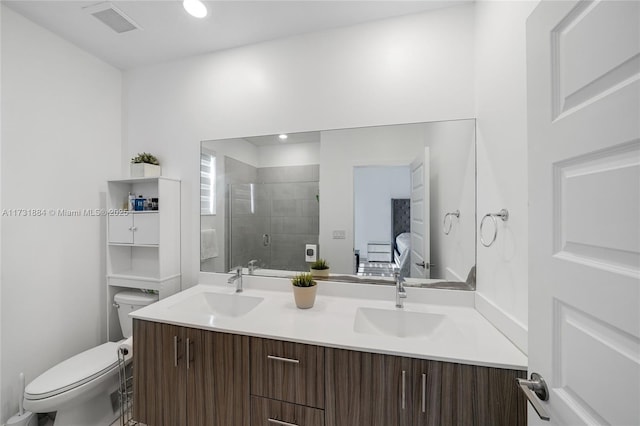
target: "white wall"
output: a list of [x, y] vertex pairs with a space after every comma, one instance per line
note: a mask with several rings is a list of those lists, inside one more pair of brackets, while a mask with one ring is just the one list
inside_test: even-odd
[[120, 175], [121, 149], [121, 73], [1, 5], [2, 99], [1, 194], [3, 209], [45, 209], [47, 216], [2, 216], [2, 298], [1, 303], [2, 371], [2, 422], [18, 411], [19, 392], [18, 373], [24, 372], [28, 381], [64, 359], [106, 340], [105, 233], [105, 217], [51, 217], [50, 209], [93, 209], [105, 206], [106, 178]]
[[[465, 281], [472, 266], [476, 264], [475, 215], [476, 198], [475, 194], [476, 176], [475, 139], [475, 120], [459, 120], [424, 124], [425, 139], [430, 151], [430, 225], [431, 261], [435, 266], [431, 278], [442, 278], [453, 281]], [[449, 235], [444, 235], [443, 222], [445, 213], [457, 211], [461, 212], [459, 218], [449, 217], [452, 221]]]
[[[355, 166], [405, 166], [410, 164], [425, 146], [423, 123], [412, 125], [389, 126], [327, 131], [321, 133], [321, 152], [319, 189], [320, 193], [320, 223], [319, 248], [320, 256], [326, 259], [335, 273], [353, 273], [354, 215], [354, 179], [353, 175]], [[344, 231], [346, 239], [332, 239], [333, 231]]]
[[126, 148], [122, 161], [141, 151], [153, 152], [161, 159], [164, 174], [181, 178], [183, 182], [182, 230], [183, 287], [196, 283], [199, 266], [199, 231], [198, 174], [199, 144], [202, 140], [374, 125], [473, 117], [474, 27], [474, 5], [463, 6], [294, 37], [134, 70], [125, 74], [126, 106]]
[[[478, 1], [476, 6], [476, 97], [478, 168], [478, 220], [487, 213], [506, 208], [510, 214], [508, 222], [500, 224], [498, 237], [493, 247], [485, 248], [478, 242], [478, 259], [476, 304], [479, 310], [519, 346], [526, 352], [527, 297], [528, 291], [527, 273], [528, 217], [527, 194], [528, 183], [526, 123], [526, 19], [538, 3], [533, 1], [508, 2]], [[544, 267], [544, 265], [530, 265], [530, 267]]]
[[312, 165], [319, 164], [320, 152], [320, 143], [300, 143], [296, 144], [269, 145], [258, 147], [259, 167], [272, 167], [291, 166]]
[[[4, 405], [2, 397], [3, 393], [2, 385], [3, 381], [2, 366], [3, 355], [2, 346], [2, 328], [0, 325], [0, 421], [3, 421], [10, 416], [8, 414], [5, 418], [4, 411]], [[2, 319], [2, 278], [3, 274], [2, 269], [2, 244], [0, 244], [0, 319]], [[2, 106], [0, 101], [0, 153], [2, 149]], [[2, 54], [0, 54], [0, 99], [2, 99]], [[0, 48], [2, 45], [2, 13], [4, 8], [0, 6]], [[0, 189], [2, 186], [2, 171], [1, 160], [0, 163]], [[0, 241], [2, 241], [2, 224], [0, 219]], [[0, 195], [0, 212], [3, 206], [1, 194]]]
[[354, 189], [354, 248], [360, 251], [360, 257], [368, 258], [367, 243], [371, 241], [391, 242], [393, 248], [392, 221], [392, 210], [391, 199], [410, 198], [411, 187], [410, 168], [407, 164], [406, 166], [393, 166], [355, 167], [353, 171]]

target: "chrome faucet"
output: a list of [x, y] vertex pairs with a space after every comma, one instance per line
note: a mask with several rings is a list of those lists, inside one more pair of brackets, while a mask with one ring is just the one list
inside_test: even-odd
[[242, 268], [243, 267], [239, 266], [235, 268], [235, 274], [228, 279], [228, 284], [232, 284], [235, 283], [236, 285], [236, 293], [240, 293], [243, 292], [242, 272]]
[[406, 290], [403, 285], [405, 281], [404, 277], [398, 272], [394, 274], [396, 282], [396, 308], [403, 309], [403, 299], [407, 298]]
[[250, 260], [248, 263], [248, 273], [251, 275], [253, 275], [254, 271], [257, 269], [256, 262], [257, 264], [257, 260], [253, 259], [255, 260]]

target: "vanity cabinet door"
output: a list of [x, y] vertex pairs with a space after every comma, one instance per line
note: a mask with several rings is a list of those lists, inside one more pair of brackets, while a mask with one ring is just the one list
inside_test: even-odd
[[249, 338], [245, 336], [191, 329], [186, 329], [186, 338], [185, 345], [189, 345], [189, 360], [186, 371], [187, 375], [187, 425], [192, 426], [249, 426], [250, 418], [249, 383]]
[[412, 422], [414, 426], [451, 426], [458, 425], [483, 426], [487, 425], [498, 426], [526, 426], [526, 400], [519, 393], [515, 383], [517, 377], [526, 377], [526, 372], [443, 362], [413, 359], [412, 362], [415, 408]]
[[250, 416], [249, 387], [249, 338], [245, 336], [214, 332], [138, 320], [134, 320], [134, 357], [133, 361], [134, 387], [134, 420], [149, 426], [249, 426]]
[[150, 426], [173, 426], [185, 424], [186, 378], [184, 372], [183, 329], [176, 326], [138, 320], [134, 320], [133, 380], [133, 416], [135, 420]]
[[[412, 413], [412, 425], [417, 426], [425, 426], [429, 425], [438, 426], [447, 424], [441, 418], [442, 372], [443, 362], [413, 359], [412, 358], [411, 365], [412, 395], [413, 405], [414, 409]], [[461, 422], [457, 424], [473, 424], [469, 423]]]
[[325, 348], [318, 346], [301, 344], [267, 339], [251, 338], [251, 394], [264, 397], [322, 409], [325, 405], [324, 360]]
[[411, 424], [411, 416], [415, 403], [412, 397], [411, 360], [394, 356], [327, 348], [326, 353], [327, 383], [327, 401], [325, 413], [327, 426], [403, 426]]

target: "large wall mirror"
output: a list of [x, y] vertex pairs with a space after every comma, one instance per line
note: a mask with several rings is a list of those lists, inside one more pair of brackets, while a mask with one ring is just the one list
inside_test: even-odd
[[475, 289], [476, 241], [476, 166], [475, 119], [321, 131], [204, 141], [201, 145], [200, 173], [201, 177], [201, 272], [229, 272], [233, 267], [255, 265], [254, 275], [288, 276], [296, 272], [310, 270], [309, 248], [329, 263], [332, 279], [361, 282], [392, 283], [394, 274], [399, 273], [415, 284], [452, 286], [460, 283], [460, 288]]

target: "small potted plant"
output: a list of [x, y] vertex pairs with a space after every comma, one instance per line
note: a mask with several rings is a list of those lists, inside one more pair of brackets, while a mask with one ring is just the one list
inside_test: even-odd
[[291, 279], [292, 283], [295, 302], [298, 308], [303, 309], [311, 308], [314, 304], [317, 290], [317, 284], [310, 273], [301, 273], [296, 275]]
[[161, 170], [158, 159], [153, 155], [149, 153], [144, 152], [139, 154], [131, 159], [131, 177], [151, 177], [160, 176]]
[[330, 268], [328, 264], [325, 259], [320, 258], [311, 264], [310, 269], [312, 276], [317, 277], [329, 277]]

